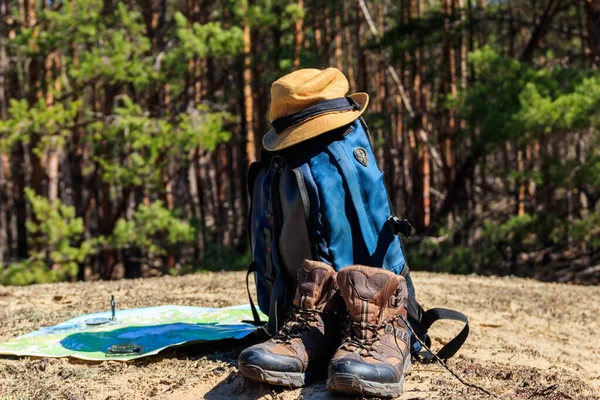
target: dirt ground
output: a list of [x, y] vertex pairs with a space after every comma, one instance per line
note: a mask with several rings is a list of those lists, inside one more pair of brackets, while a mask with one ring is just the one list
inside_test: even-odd
[[[488, 389], [502, 399], [600, 399], [600, 288], [545, 283], [515, 278], [492, 278], [421, 273], [414, 273], [417, 296], [425, 307], [443, 306], [464, 311], [471, 320], [471, 335], [460, 353], [447, 364], [467, 380]], [[133, 362], [110, 361], [94, 363], [68, 359], [26, 358], [0, 358], [0, 399], [183, 399], [340, 399], [345, 397], [327, 393], [324, 380], [302, 389], [290, 390], [248, 382], [237, 373], [236, 356], [250, 341], [246, 341], [173, 350]], [[243, 272], [221, 272], [178, 277], [166, 277], [128, 281], [43, 285], [20, 288], [0, 286], [0, 341], [86, 313], [104, 310], [109, 294], [115, 294], [120, 308], [128, 308], [171, 304], [220, 307], [247, 302]], [[483, 399], [489, 397], [463, 385], [438, 364], [416, 364], [406, 382], [402, 399]], [[439, 323], [432, 332], [438, 346], [450, 338], [461, 326]]]

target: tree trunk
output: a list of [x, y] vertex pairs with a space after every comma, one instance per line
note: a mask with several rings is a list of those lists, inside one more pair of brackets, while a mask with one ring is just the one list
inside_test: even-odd
[[[357, 23], [353, 30], [355, 32], [353, 44], [356, 51], [355, 53], [357, 58], [356, 63], [356, 73], [357, 77], [356, 82], [356, 86], [353, 90], [360, 91], [367, 91], [368, 87], [367, 83], [368, 81], [367, 65], [365, 52], [362, 48], [362, 39], [364, 35], [365, 26], [362, 18], [357, 17]], [[358, 17], [361, 13], [360, 6], [357, 1], [355, 12]]]
[[[423, 150], [417, 144], [416, 139], [412, 143], [413, 163], [412, 167], [413, 191], [412, 195], [413, 199], [415, 220], [415, 227], [418, 232], [422, 232], [425, 228], [426, 205], [424, 199], [424, 167], [428, 164], [423, 155]], [[422, 111], [422, 93], [421, 88], [422, 80], [421, 69], [422, 57], [421, 49], [416, 49], [413, 54], [412, 59], [412, 73], [413, 79], [412, 104], [416, 110]], [[412, 135], [416, 136], [416, 130], [419, 129], [416, 122], [413, 120], [411, 125]], [[418, 10], [416, 17], [420, 17]]]
[[344, 39], [346, 43], [346, 51], [345, 64], [346, 70], [345, 72], [349, 82], [350, 87], [352, 90], [356, 90], [355, 66], [355, 49], [358, 50], [358, 48], [353, 48], [353, 43], [352, 30], [357, 30], [356, 23], [350, 17], [351, 2], [344, 1], [343, 4], [343, 15], [344, 35]]
[[431, 178], [429, 157], [429, 153], [426, 148], [422, 147], [421, 149], [423, 164], [422, 168], [423, 172], [423, 226], [426, 230], [430, 226], [431, 220]]
[[220, 144], [216, 150], [215, 157], [216, 163], [218, 167], [216, 171], [218, 216], [218, 224], [222, 230], [219, 242], [224, 246], [231, 247], [231, 228], [230, 224], [229, 211], [231, 208], [227, 194], [228, 194], [231, 183], [228, 178], [229, 160], [227, 154], [227, 144]]
[[[101, 199], [101, 231], [104, 236], [109, 237], [113, 232], [117, 220], [123, 209], [118, 206], [114, 206], [111, 197], [111, 184], [102, 180], [100, 183]], [[111, 249], [106, 249], [102, 251], [102, 261], [100, 271], [100, 279], [109, 280], [113, 278], [114, 268], [117, 261], [117, 254], [115, 250]], [[101, 104], [102, 114], [105, 116], [111, 115], [114, 107], [114, 102], [117, 92], [117, 88], [112, 84], [104, 84], [103, 98]], [[126, 200], [128, 195], [123, 194], [123, 204]]]
[[14, 181], [13, 198], [13, 202], [15, 211], [17, 232], [17, 257], [23, 259], [28, 258], [28, 236], [26, 226], [27, 216], [26, 201], [24, 191], [26, 184], [26, 175], [25, 156], [24, 145], [19, 143], [15, 147], [12, 156], [12, 176]]
[[[520, 176], [519, 183], [519, 188], [517, 194], [517, 216], [524, 216], [525, 212], [525, 192], [526, 188], [524, 178]], [[524, 172], [525, 168], [524, 167], [523, 151], [520, 148], [517, 153], [517, 159], [518, 171], [521, 176]]]
[[[441, 98], [450, 94], [456, 95], [456, 67], [453, 48], [452, 47], [450, 37], [450, 19], [452, 15], [450, 2], [452, 0], [444, 0], [442, 4], [444, 16], [444, 33], [443, 46], [444, 64], [448, 68], [442, 73], [441, 88]], [[454, 160], [452, 150], [452, 140], [455, 128], [455, 119], [453, 110], [448, 110], [444, 112], [442, 124], [443, 134], [442, 146], [444, 179], [446, 187], [453, 181], [454, 166]]]
[[587, 16], [587, 23], [588, 43], [590, 52], [589, 56], [592, 63], [597, 65], [600, 59], [600, 0], [585, 0], [585, 5]]
[[[254, 62], [252, 66], [252, 88], [253, 120], [254, 144], [257, 158], [260, 154], [260, 150], [262, 147], [262, 138], [269, 128], [268, 114], [269, 110], [269, 86], [265, 85], [263, 81], [263, 76], [265, 69], [265, 64], [261, 62]], [[254, 39], [252, 41], [251, 54], [261, 54], [264, 50], [264, 45], [259, 35], [259, 30], [254, 30], [250, 33]]]
[[[30, 185], [38, 195], [43, 195], [44, 168], [42, 160], [34, 150], [37, 146], [40, 140], [40, 133], [36, 132], [31, 135], [30, 143], [27, 147], [28, 153], [24, 159], [28, 165], [30, 173], [29, 180]], [[32, 56], [27, 71], [26, 96], [30, 105], [33, 106], [37, 100], [42, 97], [40, 78], [44, 69], [38, 57]], [[32, 0], [19, 0], [21, 20], [25, 21], [27, 26], [33, 29], [33, 37], [39, 37], [39, 27], [35, 26], [37, 22], [36, 11], [35, 6], [36, 2]]]
[[243, 76], [244, 108], [244, 115], [246, 131], [246, 155], [248, 164], [256, 161], [258, 154], [254, 129], [253, 106], [252, 82], [251, 40], [251, 29], [249, 24], [248, 13], [249, 0], [243, 1], [243, 11], [244, 15], [243, 19], [244, 29], [243, 27], [244, 50]]
[[197, 153], [196, 163], [197, 173], [197, 184], [199, 196], [200, 212], [201, 235], [200, 242], [200, 252], [201, 256], [203, 258], [208, 246], [208, 233], [209, 228], [208, 223], [208, 217], [210, 213], [208, 206], [209, 201], [207, 200], [206, 191], [207, 181], [205, 163], [206, 156], [203, 150], [199, 149]]
[[330, 6], [330, 2], [320, 3], [323, 8], [323, 33], [324, 31], [323, 40], [323, 63], [328, 66], [332, 64], [330, 51], [331, 49], [331, 35], [332, 28]]
[[508, 54], [511, 58], [515, 58], [515, 37], [517, 32], [516, 30], [514, 18], [514, 0], [508, 0], [507, 7], [509, 22], [509, 47]]
[[[484, 153], [484, 147], [478, 143], [474, 143], [469, 154], [457, 170], [453, 182], [446, 191], [442, 201], [435, 213], [433, 220], [439, 220], [447, 216], [463, 193], [466, 179], [470, 176], [477, 163]], [[426, 232], [428, 235], [430, 232]]]
[[[428, 132], [433, 132], [427, 112], [430, 108], [431, 95], [427, 81], [425, 79], [427, 75], [426, 60], [426, 53], [424, 48], [420, 47], [417, 51], [417, 68], [420, 79], [420, 89], [418, 95], [419, 100], [418, 107], [421, 111], [422, 115], [419, 129], [427, 129]], [[429, 152], [425, 144], [421, 144], [419, 151], [419, 156], [422, 161], [422, 190], [423, 218], [422, 223], [423, 229], [427, 229], [430, 225], [431, 221], [431, 183], [432, 179], [430, 157]], [[425, 14], [424, 5], [420, 5], [418, 9], [418, 17], [423, 18]]]
[[6, 42], [8, 39], [8, 31], [7, 22], [9, 18], [9, 11], [7, 5], [7, 0], [0, 0], [0, 119], [6, 119], [7, 115], [7, 92], [6, 94], [7, 81], [6, 77], [7, 73], [7, 61]]
[[8, 233], [8, 218], [9, 214], [8, 203], [8, 183], [7, 174], [10, 161], [7, 154], [3, 153], [0, 153], [0, 272], [4, 262], [5, 256], [8, 252], [8, 248], [9, 244], [7, 235]]
[[[113, 225], [112, 223], [113, 215], [111, 211], [112, 207], [110, 195], [110, 185], [105, 182], [101, 182], [101, 196], [102, 234], [107, 237], [111, 236], [113, 232]], [[100, 271], [100, 278], [106, 280], [112, 280], [114, 268], [116, 261], [116, 255], [114, 250], [110, 249], [106, 249], [102, 251], [102, 257]]]
[[[58, 199], [59, 175], [59, 165], [62, 148], [58, 147], [56, 138], [53, 138], [53, 144], [48, 151], [47, 176], [48, 174], [48, 200], [52, 202]], [[56, 93], [60, 93], [61, 88], [60, 77], [60, 54], [57, 49], [48, 56], [49, 61], [46, 66], [47, 83], [54, 81], [53, 88]], [[49, 110], [53, 108], [54, 100], [51, 90], [47, 90], [46, 102]]]
[[[192, 204], [191, 209], [192, 213], [192, 217], [195, 222], [194, 227], [198, 235], [202, 235], [203, 226], [202, 225], [198, 184], [197, 178], [198, 174], [197, 169], [197, 159], [198, 149], [191, 149], [191, 161], [188, 167], [188, 185], [189, 195]], [[201, 251], [201, 239], [194, 246], [194, 261], [200, 260], [202, 256]]]
[[[175, 201], [173, 193], [174, 190], [173, 185], [172, 172], [173, 174], [173, 165], [169, 165], [166, 169], [165, 184], [165, 196], [166, 206], [169, 211], [174, 211], [175, 207]], [[171, 246], [167, 246], [166, 253], [166, 268], [165, 272], [167, 273], [176, 266], [176, 258], [175, 251]]]
[[539, 46], [540, 43], [547, 34], [549, 30], [552, 20], [559, 10], [563, 0], [549, 0], [549, 1], [541, 17], [539, 22], [535, 27], [527, 44], [521, 55], [520, 60], [524, 62], [528, 62], [532, 60], [535, 51]]
[[334, 18], [334, 25], [335, 33], [334, 31], [335, 51], [335, 65], [337, 69], [342, 70], [343, 68], [343, 42], [342, 37], [343, 31], [341, 25], [341, 17], [338, 11], [343, 6], [340, 0], [335, 3], [336, 5], [336, 10]]
[[[247, 158], [247, 155], [244, 138], [244, 134], [247, 130], [246, 126], [247, 122], [245, 118], [241, 118], [241, 122], [237, 136], [238, 136], [238, 139], [232, 143], [236, 146], [237, 162], [237, 177], [240, 183], [240, 195], [242, 207], [242, 212], [246, 214], [249, 208], [249, 198], [247, 190], [247, 175], [246, 173], [249, 162]], [[237, 109], [240, 113], [245, 107], [245, 97], [243, 91], [238, 91], [239, 94], [237, 100], [238, 105]], [[243, 86], [244, 77], [242, 69], [238, 68], [238, 72], [236, 77], [238, 86]], [[243, 222], [242, 226], [243, 238], [243, 242], [249, 244], [247, 228], [247, 224]], [[245, 216], [244, 221], [247, 220]]]
[[[9, 220], [10, 211], [8, 205], [9, 200], [8, 183], [10, 179], [8, 175], [10, 160], [7, 153], [0, 152], [0, 268], [4, 263], [5, 254], [8, 254], [8, 250], [10, 243], [8, 240]], [[6, 0], [0, 0], [0, 120], [6, 119], [7, 115], [6, 81], [7, 59], [6, 47], [5, 43], [8, 38], [7, 20], [9, 15]]]
[[[303, 18], [299, 18], [294, 25], [294, 43], [293, 68], [295, 69], [299, 68], [300, 64], [300, 53], [301, 51], [304, 33], [303, 26], [304, 21]], [[297, 0], [297, 4], [299, 8], [303, 9], [304, 5], [304, 0]]]
[[[313, 27], [315, 46], [316, 51], [319, 55], [323, 55], [323, 51], [322, 36], [323, 38], [321, 19], [321, 13], [319, 12], [318, 5], [319, 5], [318, 0], [314, 0], [311, 8], [312, 10], [312, 15]], [[274, 40], [278, 40], [280, 38], [274, 38]]]
[[[464, 4], [465, 0], [458, 0], [459, 7], [460, 11], [461, 29], [460, 57], [461, 86], [461, 90], [466, 91], [468, 82], [468, 33], [466, 25], [467, 23], [467, 10]], [[465, 127], [463, 120], [461, 123], [461, 128]]]

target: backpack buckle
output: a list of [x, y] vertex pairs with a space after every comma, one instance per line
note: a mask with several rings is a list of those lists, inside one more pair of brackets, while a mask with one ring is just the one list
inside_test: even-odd
[[390, 216], [387, 221], [389, 226], [391, 230], [394, 235], [401, 234], [407, 238], [411, 238], [413, 227], [407, 219], [401, 219], [396, 216]]

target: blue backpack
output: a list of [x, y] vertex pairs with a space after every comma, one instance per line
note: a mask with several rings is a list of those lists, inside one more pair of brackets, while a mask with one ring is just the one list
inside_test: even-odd
[[[318, 260], [329, 264], [336, 270], [355, 264], [385, 268], [405, 277], [409, 290], [408, 316], [413, 330], [424, 344], [431, 344], [427, 332], [432, 323], [440, 319], [450, 319], [465, 322], [463, 330], [436, 354], [443, 359], [451, 357], [463, 344], [469, 334], [468, 319], [456, 311], [438, 308], [426, 311], [416, 302], [414, 289], [399, 234], [410, 237], [412, 227], [407, 220], [398, 218], [392, 208], [381, 172], [376, 162], [367, 125], [361, 117], [352, 123], [281, 151], [270, 153], [263, 150], [260, 160], [250, 166], [248, 177], [248, 188], [251, 199], [248, 223], [252, 258], [247, 277], [254, 273], [259, 309], [269, 316], [267, 330], [272, 333], [278, 330], [293, 300], [297, 282], [297, 272], [304, 259]], [[250, 294], [248, 290], [255, 325], [262, 325]], [[412, 353], [421, 352], [421, 342], [412, 337]]]

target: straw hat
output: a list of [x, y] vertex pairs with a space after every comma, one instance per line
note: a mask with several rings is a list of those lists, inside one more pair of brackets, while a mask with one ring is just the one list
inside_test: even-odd
[[[345, 97], [349, 87], [348, 81], [341, 71], [335, 68], [328, 68], [323, 70], [313, 69], [301, 69], [284, 76], [273, 83], [271, 93], [270, 122], [274, 126], [263, 138], [263, 146], [270, 151], [281, 150], [324, 133], [351, 123], [365, 111], [369, 98], [367, 93], [356, 93]], [[331, 107], [331, 105], [344, 103], [346, 107]], [[337, 101], [325, 101], [337, 99]]]

